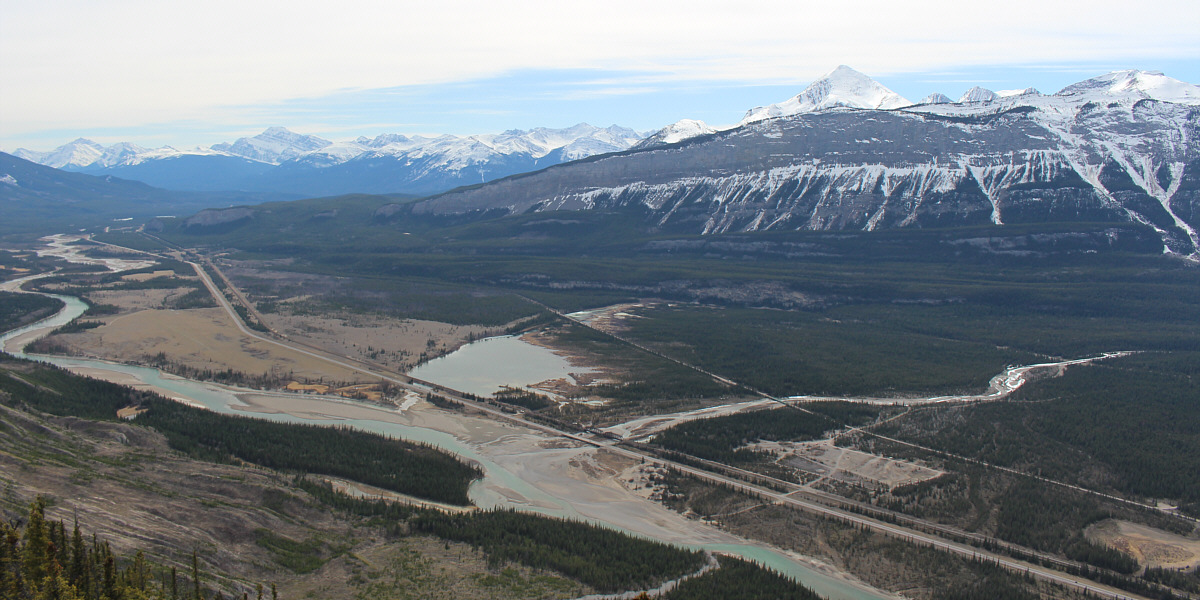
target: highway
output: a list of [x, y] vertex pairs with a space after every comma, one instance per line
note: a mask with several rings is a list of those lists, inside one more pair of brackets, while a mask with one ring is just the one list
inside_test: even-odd
[[[734, 477], [695, 467], [621, 445], [619, 440], [560, 430], [473, 400], [445, 387], [393, 373], [348, 357], [331, 354], [277, 334], [265, 335], [248, 328], [230, 302], [199, 263], [187, 260], [208, 290], [245, 336], [334, 364], [421, 394], [434, 393], [451, 399], [473, 410], [550, 435], [613, 452], [635, 460], [670, 468], [707, 482], [728, 486], [783, 506], [861, 526], [905, 542], [935, 548], [970, 559], [985, 559], [1017, 573], [1026, 574], [1104, 598], [1138, 600], [1144, 598], [1090, 580], [920, 531], [796, 496], [800, 486], [779, 480], [773, 480], [790, 491], [779, 491]], [[973, 537], [977, 535], [907, 516], [909, 521], [932, 530], [939, 530], [956, 536]], [[1075, 563], [1009, 544], [1032, 556], [1039, 556], [1063, 565]], [[757, 474], [722, 465], [723, 469], [741, 473], [759, 479], [769, 479]], [[732, 385], [737, 383], [683, 363], [679, 363]], [[221, 275], [233, 294], [245, 300], [213, 264], [214, 271]], [[680, 362], [623, 339], [627, 343], [672, 361]]]

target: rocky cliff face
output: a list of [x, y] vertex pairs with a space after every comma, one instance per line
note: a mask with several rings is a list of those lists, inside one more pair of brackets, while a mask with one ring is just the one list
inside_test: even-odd
[[414, 212], [439, 214], [501, 209], [511, 212], [588, 209], [629, 210], [644, 213], [648, 226], [664, 230], [703, 233], [781, 229], [837, 230], [1053, 222], [1140, 222], [1156, 229], [1167, 252], [1197, 256], [1200, 208], [1200, 110], [1196, 106], [1130, 96], [1100, 97], [1026, 95], [983, 105], [931, 104], [896, 110], [835, 110], [771, 119], [697, 139], [573, 163], [431, 198], [414, 206]]

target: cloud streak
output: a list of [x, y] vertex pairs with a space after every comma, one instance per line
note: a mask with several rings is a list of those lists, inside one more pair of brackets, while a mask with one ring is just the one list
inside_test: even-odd
[[843, 62], [877, 77], [939, 70], [967, 70], [978, 65], [1101, 62], [1127, 63], [1158, 58], [1184, 60], [1200, 55], [1200, 2], [1153, 0], [1133, 8], [1125, 2], [1013, 0], [1001, 6], [945, 1], [914, 3], [868, 0], [827, 3], [763, 0], [752, 5], [702, 1], [508, 2], [314, 1], [211, 0], [201, 3], [116, 0], [101, 3], [90, 0], [0, 0], [0, 56], [4, 57], [0, 92], [0, 141], [51, 128], [126, 127], [180, 121], [220, 121], [249, 107], [288, 107], [291, 100], [360, 95], [366, 90], [390, 89], [401, 96], [413, 89], [489, 79], [524, 71], [623, 74], [579, 92], [591, 96], [642, 94], [662, 83], [708, 82], [759, 85], [802, 84]]

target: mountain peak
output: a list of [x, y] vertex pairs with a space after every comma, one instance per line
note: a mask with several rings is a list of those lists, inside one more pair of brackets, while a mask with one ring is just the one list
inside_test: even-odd
[[966, 91], [957, 103], [969, 103], [978, 102], [985, 103], [994, 101], [999, 97], [996, 93], [992, 91], [979, 86], [975, 86]]
[[325, 148], [333, 143], [317, 136], [299, 134], [291, 131], [284, 127], [270, 127], [262, 133], [253, 137], [243, 137], [232, 143], [217, 144], [210, 147], [214, 150], [257, 161], [274, 164], [296, 158], [306, 153]]
[[1112, 72], [1076, 83], [1060, 90], [1056, 95], [1066, 96], [1096, 93], [1107, 95], [1126, 95], [1163, 101], [1187, 104], [1200, 104], [1200, 86], [1195, 85], [1172, 78], [1159, 71], [1147, 71], [1131, 69]]
[[841, 65], [816, 80], [798, 95], [784, 102], [755, 108], [747, 112], [740, 124], [745, 124], [770, 118], [842, 108], [885, 110], [909, 106], [911, 102], [858, 71], [845, 65]]
[[930, 94], [921, 100], [920, 104], [949, 104], [954, 102], [952, 99], [944, 94], [935, 92]]
[[689, 119], [682, 119], [661, 129], [657, 132], [633, 146], [638, 149], [659, 146], [675, 143], [700, 136], [714, 133], [718, 131], [701, 120]]

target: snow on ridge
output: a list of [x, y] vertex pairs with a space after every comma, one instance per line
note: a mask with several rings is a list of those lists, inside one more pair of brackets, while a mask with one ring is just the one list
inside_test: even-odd
[[921, 100], [918, 104], [950, 104], [954, 102], [952, 99], [944, 94], [935, 92], [930, 94]]
[[637, 143], [634, 147], [639, 149], [672, 144], [704, 135], [715, 133], [719, 130], [702, 121], [693, 119], [682, 119], [661, 129]]
[[392, 142], [373, 149], [371, 155], [416, 158], [438, 157], [441, 165], [453, 171], [485, 162], [499, 156], [524, 154], [538, 160], [556, 151], [561, 151], [562, 160], [575, 160], [598, 154], [626, 150], [641, 140], [643, 136], [634, 130], [614, 125], [606, 128], [594, 127], [584, 122], [570, 127], [558, 129], [541, 127], [528, 130], [510, 130], [495, 134], [481, 134], [466, 136], [444, 135], [434, 138], [394, 136]]
[[998, 94], [990, 90], [977, 86], [975, 86], [966, 91], [958, 101], [959, 104], [970, 103], [988, 103], [993, 101], [1000, 97]]
[[660, 130], [659, 134], [662, 134], [661, 141], [665, 143], [674, 143], [695, 137], [714, 133], [718, 131], [701, 120], [687, 119], [682, 119]]
[[783, 102], [749, 110], [739, 124], [743, 125], [770, 118], [842, 108], [890, 110], [914, 104], [865, 75], [845, 65], [841, 65], [815, 81], [797, 96]]
[[1028, 87], [1023, 89], [1003, 90], [996, 91], [995, 93], [997, 97], [1003, 98], [1032, 95], [1036, 96], [1041, 94], [1036, 88]]
[[[104, 152], [104, 147], [96, 142], [81, 137], [42, 155], [42, 159], [35, 162], [55, 168], [84, 167], [91, 164], [100, 158]], [[18, 152], [24, 150], [19, 148]]]
[[298, 134], [282, 127], [270, 127], [262, 133], [253, 137], [243, 137], [232, 143], [223, 143], [212, 145], [212, 150], [223, 152], [249, 159], [272, 164], [277, 164], [326, 147], [334, 143], [317, 136]]
[[422, 158], [441, 154], [439, 164], [456, 169], [487, 162], [501, 156], [524, 154], [539, 159], [559, 150], [563, 160], [574, 160], [598, 154], [626, 150], [646, 136], [642, 133], [615, 125], [602, 128], [580, 123], [570, 127], [558, 129], [541, 127], [528, 130], [512, 130], [497, 134], [483, 134], [468, 136], [443, 135], [434, 137], [414, 135], [382, 134], [374, 138], [360, 137], [354, 140], [334, 142], [315, 136], [295, 133], [283, 127], [270, 127], [257, 136], [240, 138], [233, 142], [215, 144], [211, 147], [180, 150], [169, 146], [149, 150], [126, 142], [106, 146], [81, 138], [48, 152], [40, 152], [18, 149], [13, 154], [19, 158], [58, 168], [66, 166], [78, 168], [126, 166], [187, 155], [213, 155], [237, 157], [270, 164], [294, 163], [319, 168], [332, 166], [362, 157]]
[[1200, 86], [1174, 79], [1158, 71], [1142, 71], [1133, 69], [1112, 72], [1076, 83], [1062, 89], [1055, 95], [1064, 96], [1099, 95], [1110, 96], [1131, 96], [1183, 104], [1200, 104]]

